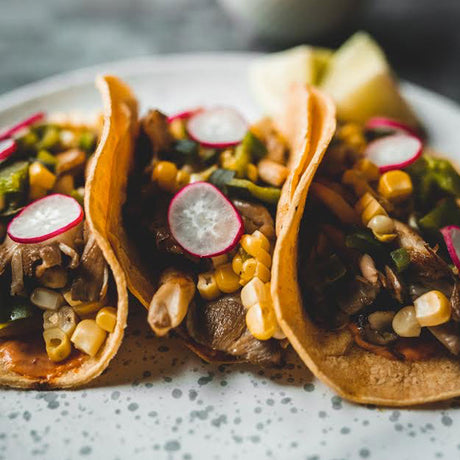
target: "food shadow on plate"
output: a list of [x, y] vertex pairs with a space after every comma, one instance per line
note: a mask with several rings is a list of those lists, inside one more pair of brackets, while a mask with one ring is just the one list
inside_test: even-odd
[[210, 380], [215, 376], [225, 374], [227, 381], [232, 375], [241, 374], [248, 374], [257, 378], [267, 379], [283, 386], [303, 386], [312, 382], [313, 376], [291, 348], [287, 349], [285, 366], [281, 368], [264, 368], [246, 363], [240, 363], [224, 365], [207, 363], [186, 348], [183, 342], [176, 338], [158, 338], [151, 331], [146, 319], [147, 311], [132, 298], [130, 313], [124, 339], [119, 351], [107, 370], [97, 379], [86, 387], [95, 388], [123, 385], [137, 386], [141, 384], [149, 387], [159, 383], [178, 379], [182, 376], [190, 373], [208, 375]]

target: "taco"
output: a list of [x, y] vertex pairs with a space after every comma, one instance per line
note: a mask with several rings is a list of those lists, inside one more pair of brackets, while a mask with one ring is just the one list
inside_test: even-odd
[[[264, 365], [279, 365], [287, 342], [275, 319], [270, 292], [271, 262], [275, 240], [275, 210], [291, 165], [300, 174], [305, 161], [310, 94], [303, 86], [293, 86], [288, 110], [276, 120], [266, 118], [250, 126], [236, 110], [230, 107], [195, 108], [169, 117], [157, 110], [149, 110], [137, 124], [136, 112], [125, 113], [110, 126], [106, 147], [102, 150], [98, 165], [104, 163], [116, 165], [118, 173], [109, 175], [112, 200], [107, 207], [107, 235], [127, 276], [129, 290], [148, 310], [148, 322], [158, 337], [171, 333], [181, 337], [190, 349], [209, 362], [248, 362]], [[112, 77], [106, 77], [114, 109], [122, 104], [118, 88], [124, 84]]]
[[[122, 340], [127, 314], [127, 291], [124, 276], [111, 250], [106, 243], [100, 223], [98, 205], [108, 193], [101, 197], [92, 171], [97, 161], [98, 153], [94, 153], [100, 135], [98, 123], [83, 121], [77, 116], [57, 114], [48, 117], [43, 113], [37, 113], [0, 134], [0, 384], [20, 388], [68, 388], [84, 384], [101, 374], [117, 351]], [[107, 118], [111, 117], [110, 108], [106, 103]]]
[[398, 406], [411, 405], [447, 399], [460, 394], [460, 326], [459, 279], [460, 177], [450, 162], [435, 155], [426, 148], [411, 128], [389, 119], [371, 119], [364, 125], [343, 122], [335, 129], [335, 113], [331, 110], [312, 118], [312, 130], [322, 133], [331, 142], [318, 148], [312, 145], [310, 154], [311, 160], [302, 174], [275, 249], [272, 285], [273, 302], [279, 324], [304, 362], [316, 375], [342, 396], [355, 402]]

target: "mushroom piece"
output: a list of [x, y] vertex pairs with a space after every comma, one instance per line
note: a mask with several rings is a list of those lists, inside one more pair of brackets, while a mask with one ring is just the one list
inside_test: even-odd
[[265, 206], [238, 199], [234, 199], [232, 202], [240, 214], [243, 220], [245, 232], [250, 234], [257, 230], [264, 234], [269, 239], [274, 239], [275, 235], [275, 229], [274, 220]]
[[401, 280], [393, 270], [389, 266], [385, 266], [385, 270], [384, 287], [389, 290], [392, 297], [397, 300], [400, 304], [404, 303], [405, 292], [405, 288]]
[[397, 334], [392, 331], [392, 321], [395, 313], [391, 311], [377, 311], [368, 315], [368, 324], [364, 325], [363, 332], [366, 340], [373, 344], [380, 345], [387, 345], [392, 342], [393, 342], [398, 338]]
[[452, 321], [448, 321], [450, 322], [437, 326], [428, 327], [429, 331], [454, 355], [460, 355], [460, 331], [458, 323]]
[[150, 141], [153, 152], [156, 154], [161, 151], [169, 150], [173, 142], [173, 138], [169, 131], [167, 117], [158, 110], [150, 110], [140, 121], [142, 131], [146, 134]]
[[366, 307], [372, 305], [380, 291], [381, 288], [379, 282], [372, 283], [360, 276], [356, 276], [354, 280], [350, 283], [348, 283], [344, 291], [340, 292], [337, 298], [337, 301], [341, 310], [348, 314], [354, 314]]

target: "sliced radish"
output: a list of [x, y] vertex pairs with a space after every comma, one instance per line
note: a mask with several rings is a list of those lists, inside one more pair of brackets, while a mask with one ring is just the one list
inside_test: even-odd
[[57, 194], [53, 194], [38, 200], [32, 203], [22, 210], [10, 223], [7, 230], [9, 237], [16, 242], [26, 244], [30, 244], [42, 242], [57, 236], [73, 228], [81, 222], [84, 214], [81, 205], [73, 198], [65, 195]]
[[422, 155], [423, 145], [421, 140], [414, 136], [406, 134], [398, 133], [380, 138], [369, 143], [366, 148], [365, 153], [369, 160], [378, 166], [381, 173], [391, 170], [400, 169], [408, 166], [417, 160]]
[[415, 136], [417, 135], [414, 129], [403, 123], [393, 119], [385, 117], [373, 117], [366, 122], [365, 129], [371, 130], [383, 133], [394, 133], [396, 132], [410, 134]]
[[32, 115], [18, 123], [6, 129], [0, 133], [0, 140], [2, 140], [10, 137], [22, 129], [42, 120], [45, 116], [45, 112], [39, 112]]
[[17, 146], [16, 142], [12, 139], [7, 139], [5, 140], [0, 140], [0, 163], [6, 160], [16, 151], [17, 147]]
[[191, 109], [177, 113], [168, 117], [167, 121], [170, 123], [176, 119], [185, 120], [189, 118], [202, 110], [204, 110], [200, 107], [196, 107], [198, 108]]
[[460, 269], [460, 227], [453, 225], [444, 227], [440, 230], [442, 234], [450, 256], [457, 269]]
[[248, 124], [238, 111], [229, 107], [214, 107], [216, 108], [204, 109], [196, 113], [188, 120], [187, 127], [188, 132], [193, 139], [205, 147], [218, 148], [224, 148], [238, 144], [242, 140], [248, 129]]
[[199, 257], [212, 257], [226, 253], [235, 247], [238, 243], [243, 233], [244, 226], [240, 215], [231, 202], [214, 185], [204, 182], [196, 182], [186, 186], [173, 197], [168, 210], [168, 220], [170, 229], [173, 236], [186, 252]]

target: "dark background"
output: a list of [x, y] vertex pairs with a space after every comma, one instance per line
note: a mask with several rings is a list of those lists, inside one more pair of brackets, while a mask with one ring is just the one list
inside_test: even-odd
[[[263, 51], [277, 50], [296, 43], [272, 43], [253, 37], [249, 30], [229, 17], [214, 0], [0, 0], [0, 94], [29, 82], [57, 73], [99, 63], [128, 57], [160, 53], [225, 50], [240, 51], [250, 50]], [[460, 0], [365, 0], [362, 13], [351, 18], [347, 30], [338, 31], [333, 35], [312, 42], [316, 44], [336, 46], [355, 30], [361, 28], [371, 32], [384, 48], [390, 60], [400, 77], [422, 85], [460, 102]]]

